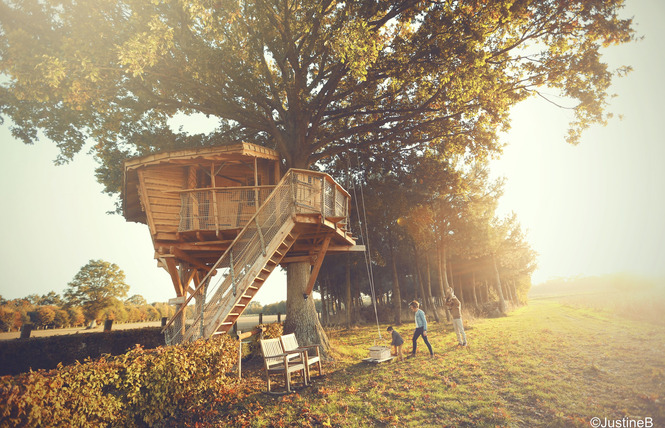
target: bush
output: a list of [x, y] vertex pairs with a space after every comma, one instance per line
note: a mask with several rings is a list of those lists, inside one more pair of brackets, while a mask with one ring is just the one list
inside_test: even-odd
[[254, 357], [262, 358], [262, 352], [260, 347], [259, 340], [263, 339], [276, 338], [280, 337], [283, 333], [283, 323], [273, 323], [271, 324], [261, 324], [256, 327], [261, 331], [261, 334], [253, 336], [248, 348], [249, 348], [248, 356], [244, 355], [243, 356], [244, 359], [250, 359]]
[[151, 350], [146, 350], [138, 346], [126, 354], [114, 357], [106, 356], [96, 360], [48, 371], [31, 372], [13, 377], [7, 376], [0, 378], [0, 401], [5, 405], [0, 411], [0, 427], [27, 426], [120, 426], [124, 427], [161, 425], [170, 420], [192, 420], [211, 411], [205, 407], [211, 403], [218, 403], [220, 398], [227, 395], [219, 394], [237, 381], [235, 376], [227, 376], [237, 359], [237, 341], [227, 336], [206, 340], [200, 340], [192, 344], [158, 348]]
[[49, 370], [57, 367], [59, 363], [66, 365], [89, 358], [97, 358], [105, 354], [116, 355], [123, 354], [138, 344], [145, 348], [155, 348], [164, 344], [164, 338], [160, 328], [141, 328], [137, 329], [65, 335], [0, 341], [0, 375], [13, 375], [26, 372], [30, 370], [45, 369]]

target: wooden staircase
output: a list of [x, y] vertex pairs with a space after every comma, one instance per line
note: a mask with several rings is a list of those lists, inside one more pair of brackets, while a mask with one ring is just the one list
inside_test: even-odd
[[[311, 231], [306, 234], [307, 227], [313, 227], [316, 233], [339, 233], [345, 245], [354, 244], [345, 226], [337, 224], [343, 219], [348, 219], [348, 195], [326, 174], [300, 170], [290, 170], [284, 177], [222, 255], [214, 264], [193, 292], [179, 307], [175, 314], [163, 329], [167, 345], [209, 337], [214, 334], [228, 332], [232, 327], [270, 275], [281, 262], [298, 239], [312, 240]], [[196, 302], [194, 320], [185, 320], [186, 308], [193, 298]]]
[[228, 294], [229, 297], [219, 306], [218, 313], [206, 321], [204, 336], [207, 337], [217, 333], [225, 333], [229, 331], [246, 308], [273, 271], [280, 263], [283, 258], [296, 240], [298, 236], [297, 232], [293, 231], [294, 222], [286, 223], [282, 231], [278, 235], [274, 241], [277, 245], [274, 251], [267, 251], [266, 256], [258, 258], [250, 274], [246, 275], [243, 279], [238, 279], [238, 291], [235, 296], [231, 293]]

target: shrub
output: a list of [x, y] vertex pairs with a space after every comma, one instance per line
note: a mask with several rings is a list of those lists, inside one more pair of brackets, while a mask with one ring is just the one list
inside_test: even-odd
[[[246, 357], [247, 360], [253, 357], [257, 357], [262, 358], [262, 353], [260, 347], [259, 340], [262, 339], [276, 338], [280, 337], [283, 333], [283, 323], [274, 323], [270, 324], [261, 324], [256, 327], [261, 331], [261, 334], [252, 336], [252, 340], [249, 345], [249, 356]], [[245, 355], [242, 356], [245, 358]]]
[[152, 426], [182, 417], [190, 419], [206, 411], [206, 403], [215, 402], [214, 396], [236, 381], [235, 376], [226, 376], [236, 362], [238, 342], [227, 336], [206, 340], [202, 340], [189, 344], [146, 350], [138, 346], [125, 354], [117, 357], [104, 357], [49, 371], [32, 372], [13, 377], [7, 376], [0, 378], [0, 402], [6, 403], [0, 411], [0, 427], [19, 426]]
[[155, 348], [164, 344], [164, 337], [159, 328], [139, 328], [141, 329], [122, 330], [100, 333], [85, 333], [0, 341], [0, 375], [13, 375], [39, 369], [51, 370], [57, 367], [60, 362], [65, 365], [72, 364], [77, 360], [82, 362], [87, 358], [97, 358], [105, 354], [118, 355], [122, 354], [133, 348], [136, 344], [140, 344], [145, 348]]

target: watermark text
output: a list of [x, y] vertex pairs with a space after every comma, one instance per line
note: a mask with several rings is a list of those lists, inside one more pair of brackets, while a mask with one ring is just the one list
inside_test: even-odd
[[613, 419], [594, 417], [590, 421], [590, 426], [594, 428], [654, 428], [652, 417], [638, 418], [632, 418], [626, 417], [619, 419]]

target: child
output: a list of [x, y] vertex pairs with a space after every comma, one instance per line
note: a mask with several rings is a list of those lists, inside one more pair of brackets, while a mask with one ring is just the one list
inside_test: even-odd
[[399, 361], [403, 361], [402, 346], [404, 341], [400, 334], [390, 326], [387, 329], [388, 332], [391, 332], [392, 338], [391, 346], [395, 347], [394, 348], [394, 352], [391, 354], [399, 357]]
[[456, 333], [459, 345], [463, 347], [467, 346], [467, 341], [464, 329], [461, 313], [461, 303], [456, 297], [451, 289], [449, 289], [450, 295], [446, 300], [446, 305], [451, 313], [453, 319], [452, 321], [454, 329]]
[[409, 357], [415, 357], [416, 354], [417, 342], [418, 337], [422, 336], [425, 343], [428, 348], [430, 353], [430, 357], [433, 357], [433, 352], [432, 347], [428, 340], [427, 335], [427, 323], [424, 311], [419, 308], [419, 303], [414, 300], [409, 305], [411, 309], [415, 314], [415, 318], [416, 328], [412, 339], [413, 345], [412, 353]]

